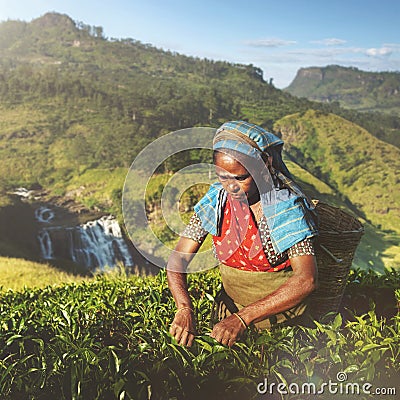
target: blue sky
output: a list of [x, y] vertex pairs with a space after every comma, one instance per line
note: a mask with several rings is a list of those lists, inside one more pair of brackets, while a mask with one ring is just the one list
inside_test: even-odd
[[204, 0], [200, 1], [164, 0], [118, 0], [104, 2], [91, 0], [0, 0], [0, 20], [15, 19], [30, 21], [49, 11], [65, 13], [75, 20], [91, 25], [103, 26], [106, 38], [133, 38], [157, 47], [203, 58], [255, 65], [263, 69], [266, 81], [272, 78], [275, 86], [282, 88], [287, 86], [294, 78], [298, 69], [302, 67], [336, 64], [346, 66], [353, 66], [366, 71], [400, 71], [400, 0], [247, 0]]

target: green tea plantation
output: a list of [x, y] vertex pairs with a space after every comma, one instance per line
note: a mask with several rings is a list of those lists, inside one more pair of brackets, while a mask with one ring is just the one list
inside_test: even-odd
[[[251, 329], [241, 341], [230, 348], [220, 345], [211, 338], [209, 322], [213, 301], [220, 283], [217, 271], [213, 270], [206, 273], [190, 275], [188, 279], [198, 321], [199, 334], [191, 348], [180, 347], [167, 332], [176, 310], [167, 286], [165, 270], [153, 277], [103, 275], [92, 280], [42, 288], [0, 292], [0, 387], [1, 399], [163, 399], [286, 399], [303, 399], [380, 398], [376, 393], [385, 391], [385, 400], [399, 396], [400, 319], [396, 311], [390, 315], [378, 315], [371, 301], [366, 313], [359, 315], [347, 310], [344, 317], [340, 313], [324, 323], [320, 321], [309, 327], [279, 327], [272, 331], [257, 332]], [[363, 288], [363, 282], [390, 289], [399, 296], [400, 273], [388, 270], [383, 276], [353, 270], [350, 275], [348, 288]], [[357, 396], [347, 394], [350, 387], [343, 384], [348, 382], [354, 392], [357, 388], [361, 391]], [[326, 385], [336, 383], [336, 394]]]

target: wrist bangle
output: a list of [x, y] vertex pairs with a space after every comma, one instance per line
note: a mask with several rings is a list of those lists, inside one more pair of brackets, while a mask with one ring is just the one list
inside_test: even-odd
[[239, 320], [245, 329], [249, 328], [248, 327], [248, 326], [241, 316], [240, 317], [237, 313], [233, 313], [233, 315], [235, 315]]
[[190, 310], [191, 312], [195, 312], [194, 311], [191, 307], [185, 306], [181, 307], [177, 308], [177, 309], [176, 313], [183, 310]]

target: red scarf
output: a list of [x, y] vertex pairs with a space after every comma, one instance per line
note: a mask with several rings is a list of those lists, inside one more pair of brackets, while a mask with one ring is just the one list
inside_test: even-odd
[[229, 195], [224, 211], [220, 236], [213, 236], [214, 243], [217, 257], [223, 264], [243, 270], [265, 272], [265, 271], [272, 272], [278, 271], [283, 269], [290, 265], [290, 259], [275, 267], [271, 266], [264, 252], [259, 232], [255, 221], [249, 207], [246, 203], [231, 198]]

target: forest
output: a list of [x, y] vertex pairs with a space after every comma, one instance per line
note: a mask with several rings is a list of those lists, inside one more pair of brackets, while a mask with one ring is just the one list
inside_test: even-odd
[[[263, 80], [262, 71], [255, 66], [234, 64], [190, 57], [161, 50], [131, 39], [106, 39], [100, 34], [101, 29], [72, 21], [68, 16], [51, 13], [29, 23], [18, 21], [5, 21], [0, 26], [0, 97], [2, 112], [1, 150], [4, 185], [47, 185], [60, 175], [65, 178], [79, 168], [128, 167], [138, 151], [155, 138], [167, 132], [192, 126], [217, 126], [228, 119], [246, 119], [272, 130], [274, 122], [287, 115], [312, 109], [338, 115], [365, 128], [368, 132], [384, 141], [399, 146], [400, 119], [394, 116], [377, 113], [361, 113], [340, 108], [337, 103], [319, 103], [297, 98], [279, 90]], [[15, 159], [23, 155], [24, 160], [17, 166]], [[28, 155], [23, 153], [27, 143], [30, 147]], [[65, 154], [59, 154], [59, 148], [65, 149]]]

